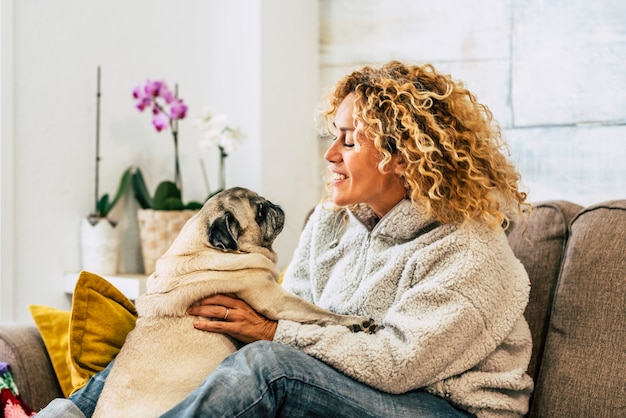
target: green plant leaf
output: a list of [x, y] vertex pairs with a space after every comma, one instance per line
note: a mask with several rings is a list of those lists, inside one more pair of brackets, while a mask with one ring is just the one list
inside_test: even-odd
[[142, 209], [150, 209], [153, 207], [153, 203], [145, 183], [141, 170], [138, 168], [134, 168], [131, 177], [131, 183], [135, 198], [137, 202]]
[[198, 210], [202, 208], [203, 204], [197, 201], [189, 201], [184, 207], [184, 209], [189, 210]]
[[158, 206], [155, 205], [154, 209], [157, 210], [183, 210], [184, 206], [181, 199], [177, 197], [168, 197], [163, 200], [159, 202]]
[[102, 218], [106, 217], [109, 211], [109, 210], [106, 209], [109, 208], [110, 204], [109, 203], [109, 195], [108, 193], [103, 195], [100, 199], [97, 204], [97, 216], [101, 218]]
[[128, 188], [130, 184], [131, 170], [133, 168], [129, 168], [124, 171], [121, 177], [117, 192], [113, 200], [109, 202], [109, 195], [105, 194], [100, 201], [98, 207], [98, 212], [100, 217], [107, 217], [110, 212], [117, 204]]
[[172, 210], [172, 206], [178, 206], [178, 203], [173, 203], [171, 199], [179, 200], [180, 204], [180, 210], [183, 206], [181, 198], [181, 193], [179, 189], [173, 182], [169, 181], [162, 181], [158, 186], [155, 192], [153, 203], [153, 209], [158, 210]]
[[204, 205], [196, 201], [190, 201], [185, 205], [182, 201], [182, 193], [175, 183], [168, 181], [163, 181], [158, 185], [153, 198], [151, 198], [145, 183], [141, 170], [138, 168], [134, 168], [130, 175], [130, 180], [134, 195], [137, 202], [142, 209], [165, 210], [182, 210], [186, 209], [195, 210], [199, 209]]

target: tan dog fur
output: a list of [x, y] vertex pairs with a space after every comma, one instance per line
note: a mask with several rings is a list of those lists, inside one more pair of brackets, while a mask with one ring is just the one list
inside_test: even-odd
[[[283, 225], [283, 211], [251, 191], [241, 188], [227, 190], [210, 199], [198, 213], [188, 221], [168, 251], [157, 262], [155, 272], [148, 278], [146, 294], [139, 297], [136, 303], [138, 318], [135, 328], [128, 336], [115, 361], [97, 405], [94, 417], [157, 417], [181, 401], [204, 381], [222, 360], [238, 348], [237, 342], [225, 335], [197, 330], [192, 325], [194, 318], [185, 313], [189, 306], [203, 298], [216, 293], [233, 294], [244, 300], [260, 313], [273, 320], [283, 319], [323, 325], [337, 324], [351, 327], [369, 322], [367, 318], [338, 315], [320, 308], [284, 291], [277, 281], [276, 256], [270, 246]], [[227, 212], [235, 216], [238, 227], [236, 233], [238, 251], [230, 252], [215, 248], [209, 242], [209, 227]], [[260, 206], [268, 208], [267, 219], [259, 225], [254, 219], [261, 214]]]

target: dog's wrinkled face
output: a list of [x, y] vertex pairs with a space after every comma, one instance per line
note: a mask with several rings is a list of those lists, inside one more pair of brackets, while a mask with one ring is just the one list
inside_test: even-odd
[[203, 207], [198, 215], [199, 220], [206, 226], [206, 238], [210, 246], [226, 251], [259, 252], [260, 247], [267, 250], [273, 255], [272, 244], [284, 226], [284, 213], [281, 208], [250, 190], [238, 186], [224, 191], [212, 197]]

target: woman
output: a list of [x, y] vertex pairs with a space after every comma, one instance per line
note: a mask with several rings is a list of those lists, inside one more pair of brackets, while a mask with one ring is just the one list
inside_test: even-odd
[[531, 338], [523, 313], [528, 300], [529, 284], [526, 272], [509, 247], [503, 229], [511, 216], [521, 215], [526, 195], [518, 190], [519, 175], [503, 154], [499, 131], [489, 111], [466, 88], [429, 66], [410, 66], [394, 61], [380, 68], [365, 67], [341, 79], [330, 96], [324, 115], [329, 129], [336, 137], [324, 156], [330, 163], [329, 201], [317, 206], [307, 223], [284, 279], [285, 289], [334, 312], [372, 317], [383, 327], [374, 334], [353, 333], [341, 326], [325, 327], [265, 319], [240, 300], [221, 295], [210, 297], [188, 311], [200, 317], [193, 325], [198, 329], [225, 333], [249, 344], [225, 360], [203, 385], [164, 416], [393, 416], [460, 417], [521, 416], [526, 413], [533, 382], [525, 372], [531, 355]]

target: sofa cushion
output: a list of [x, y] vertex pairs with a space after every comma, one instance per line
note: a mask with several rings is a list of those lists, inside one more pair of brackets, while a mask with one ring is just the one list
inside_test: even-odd
[[586, 208], [572, 220], [564, 261], [558, 282], [544, 352], [544, 356], [537, 382], [531, 415], [551, 417], [591, 416], [622, 417], [626, 409], [626, 322], [623, 317], [626, 304], [626, 258], [624, 254], [626, 243], [626, 200], [606, 202]]
[[528, 306], [525, 312], [525, 316], [529, 324], [533, 341], [532, 355], [528, 370], [528, 374], [536, 381], [537, 372], [540, 366], [551, 306], [551, 302], [559, 272], [568, 235], [568, 226], [571, 220], [583, 207], [566, 201], [548, 201], [534, 204], [527, 226], [524, 222], [515, 223], [508, 231], [509, 244], [528, 272], [531, 283], [531, 289]]
[[54, 366], [57, 377], [66, 396], [83, 387], [94, 374], [104, 369], [117, 354], [125, 340], [126, 336], [134, 327], [137, 315], [133, 303], [116, 288], [102, 277], [89, 272], [83, 271], [76, 282], [71, 312], [61, 311], [49, 307], [35, 306], [29, 307], [46, 345], [51, 360]]
[[75, 288], [72, 301], [72, 308], [69, 332], [70, 371], [74, 391], [84, 386], [92, 375], [104, 369], [117, 354], [124, 342], [128, 333], [134, 328], [137, 314], [133, 303], [115, 287], [103, 278], [95, 274], [83, 271], [80, 275]]
[[71, 382], [70, 371], [68, 365], [68, 352], [69, 348], [68, 341], [69, 334], [70, 312], [59, 310], [48, 306], [30, 305], [28, 307], [32, 317], [39, 330], [58, 380], [60, 386], [65, 397], [71, 394], [73, 387]]

